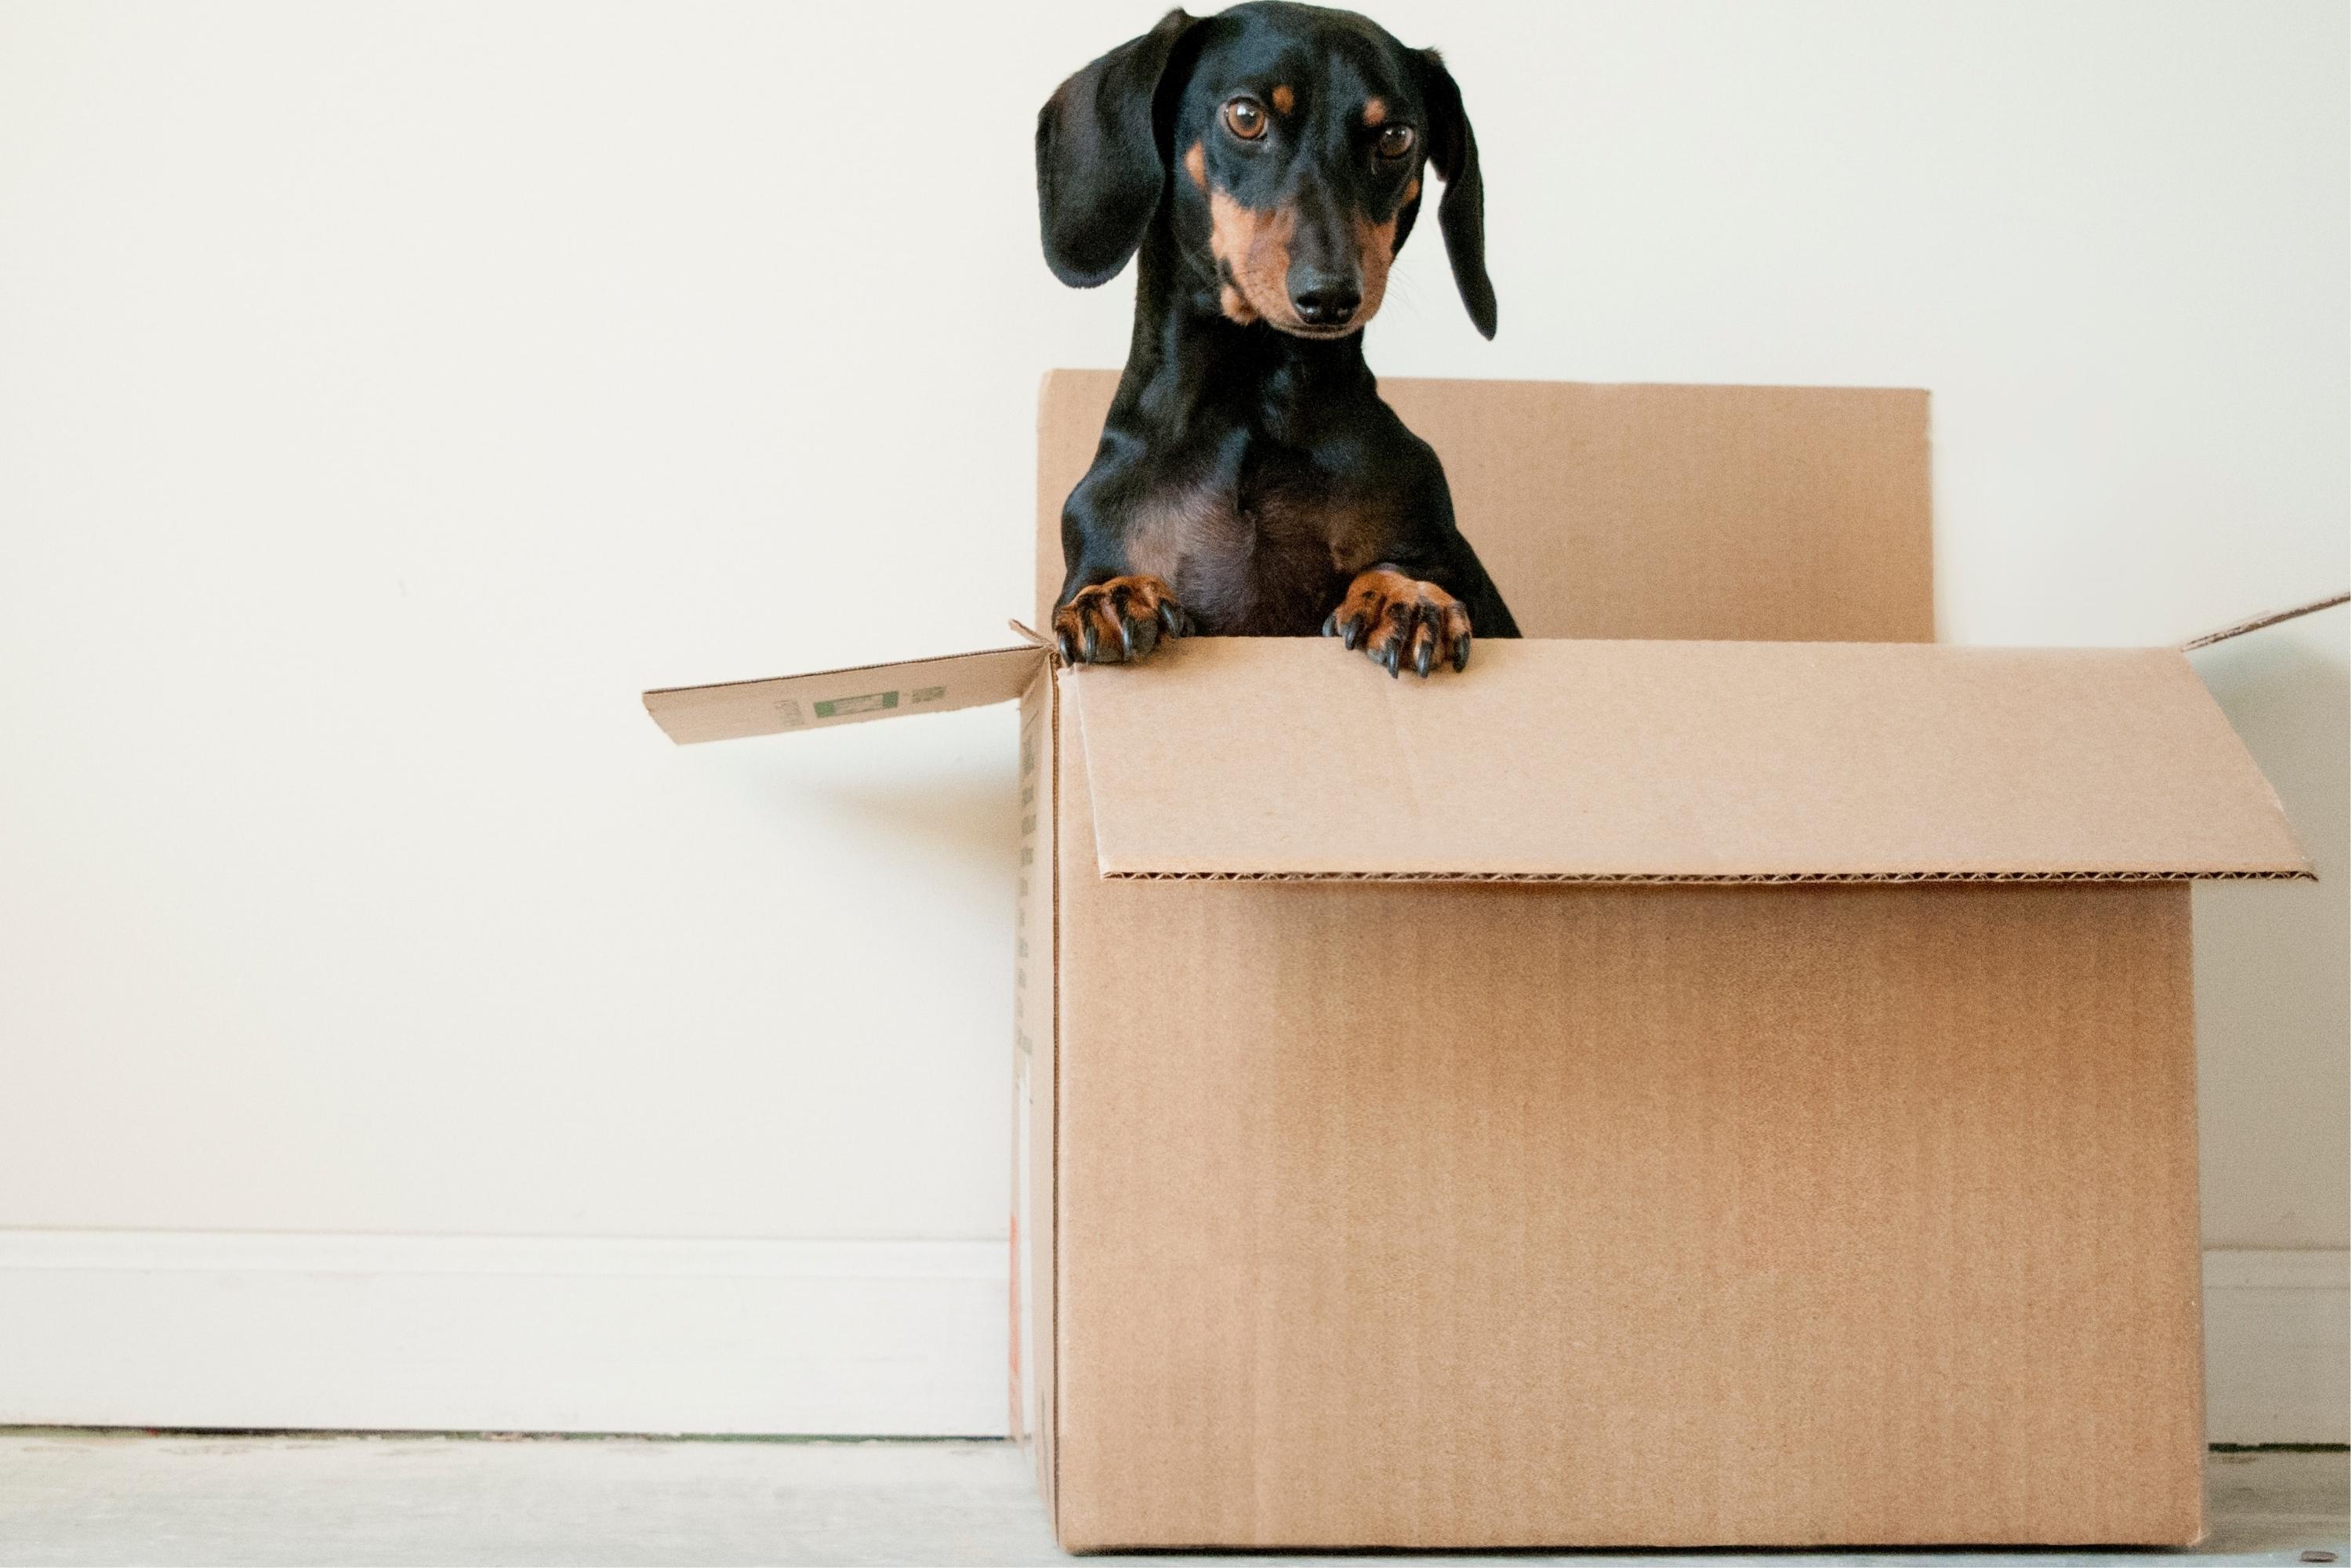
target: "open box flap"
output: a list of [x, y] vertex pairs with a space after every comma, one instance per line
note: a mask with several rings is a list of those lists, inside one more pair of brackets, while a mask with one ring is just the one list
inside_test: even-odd
[[1017, 700], [1046, 660], [1043, 649], [1032, 644], [938, 658], [873, 665], [772, 679], [646, 691], [643, 699], [647, 711], [674, 742], [683, 744], [776, 733]]
[[2339, 592], [2291, 607], [2274, 610], [2247, 617], [2227, 626], [2195, 637], [2179, 645], [2183, 652], [2194, 651], [2346, 604], [2352, 599], [2352, 593]]
[[1324, 639], [1185, 639], [1139, 667], [1076, 670], [1061, 678], [1084, 742], [1101, 870], [1107, 877], [1648, 881], [1987, 880], [2306, 878], [2313, 874], [2273, 792], [2181, 654], [2172, 650], [1996, 649], [1928, 645], [1501, 640], [1480, 643], [1465, 674], [1397, 679]]

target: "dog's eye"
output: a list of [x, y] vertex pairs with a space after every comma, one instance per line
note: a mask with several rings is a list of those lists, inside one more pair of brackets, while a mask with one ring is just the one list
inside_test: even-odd
[[1267, 123], [1264, 107], [1253, 99], [1243, 97], [1232, 100], [1224, 107], [1223, 115], [1226, 125], [1236, 137], [1245, 141], [1255, 141], [1264, 134]]
[[1400, 124], [1391, 124], [1381, 129], [1376, 142], [1376, 151], [1381, 158], [1391, 160], [1403, 157], [1413, 148], [1415, 138], [1411, 127]]

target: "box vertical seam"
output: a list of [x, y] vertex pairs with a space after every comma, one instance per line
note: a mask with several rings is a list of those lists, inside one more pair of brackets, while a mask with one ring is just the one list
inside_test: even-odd
[[2201, 1182], [2204, 1160], [2200, 1122], [2199, 1034], [2196, 1005], [2194, 908], [2191, 885], [2177, 882], [2166, 896], [2172, 904], [2178, 943], [2173, 962], [2183, 979], [2188, 1049], [2183, 1079], [2185, 1086], [2185, 1143], [2189, 1167], [2184, 1183], [2190, 1198], [2191, 1218], [2189, 1233], [2195, 1288], [2190, 1291], [2190, 1310], [2195, 1326], [2190, 1368], [2194, 1384], [2197, 1485], [2190, 1538], [2177, 1544], [2185, 1550], [2196, 1547], [2210, 1534], [2210, 1488], [2205, 1459], [2209, 1441], [2208, 1413], [2210, 1399], [2203, 1258]]
[[1041, 825], [1047, 837], [1050, 887], [1047, 1030], [1053, 1068], [1047, 1084], [1050, 1189], [1044, 1196], [1052, 1221], [1047, 1227], [1047, 1272], [1053, 1287], [1045, 1331], [1054, 1349], [1048, 1360], [1052, 1386], [1047, 1403], [1051, 1428], [1049, 1457], [1051, 1497], [1049, 1523], [1057, 1542], [1062, 1537], [1063, 1511], [1059, 1384], [1064, 1360], [1058, 1328], [1064, 1289], [1059, 1266], [1059, 1247], [1063, 1228], [1058, 1195], [1063, 1167], [1060, 1148], [1060, 1080], [1063, 1065], [1063, 1047], [1060, 1036], [1061, 906], [1063, 889], [1059, 857], [1064, 805], [1061, 769], [1059, 664], [1049, 653], [1042, 678], [1045, 688], [1048, 752], [1044, 765], [1052, 771], [1050, 792], [1051, 821]]

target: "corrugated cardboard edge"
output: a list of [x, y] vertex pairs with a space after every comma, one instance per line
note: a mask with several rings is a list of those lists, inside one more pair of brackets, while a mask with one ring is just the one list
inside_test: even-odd
[[2245, 619], [2221, 629], [2194, 637], [2178, 646], [2184, 654], [2347, 603], [2352, 600], [2352, 592], [2340, 592], [2290, 608], [2270, 612]]
[[1041, 677], [1049, 742], [1040, 773], [1049, 778], [1050, 819], [1040, 825], [1047, 844], [1050, 888], [1046, 924], [1051, 943], [1048, 1038], [1053, 1065], [1045, 1085], [1052, 1112], [1047, 1118], [1049, 1188], [1041, 1197], [1051, 1218], [1046, 1237], [1045, 1274], [1054, 1286], [1038, 1333], [1054, 1346], [1045, 1376], [1046, 1455], [1040, 1474], [1049, 1527], [1058, 1542], [1063, 1531], [1059, 1468], [1062, 1457], [1060, 1379], [1063, 1363], [1060, 1338], [1062, 1289], [1060, 1263], [1061, 1104], [1062, 1041], [1060, 1033], [1063, 946], [1061, 927], [1062, 868], [1060, 855], [1064, 798], [1060, 771], [1064, 762], [1061, 726], [1060, 660], [1050, 649]]
[[1707, 874], [1675, 873], [1251, 872], [1103, 870], [1100, 874], [1107, 880], [1159, 881], [1223, 881], [1349, 883], [1555, 884], [1598, 886], [1657, 886], [1953, 883], [2136, 883], [2189, 881], [2316, 881], [2315, 871], [2305, 869], [2005, 871], [1890, 871]]

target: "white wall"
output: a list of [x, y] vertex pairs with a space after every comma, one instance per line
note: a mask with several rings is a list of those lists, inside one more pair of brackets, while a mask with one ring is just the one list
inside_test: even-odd
[[[41, 1323], [58, 1403], [0, 1415], [190, 1420], [73, 1398], [103, 1364], [85, 1296], [142, 1291], [119, 1335], [194, 1297], [168, 1280], [252, 1256], [159, 1233], [287, 1232], [331, 1238], [260, 1268], [366, 1283], [385, 1270], [466, 1275], [469, 1236], [584, 1238], [509, 1271], [560, 1301], [670, 1268], [734, 1279], [877, 1269], [955, 1281], [957, 1324], [900, 1357], [924, 1418], [869, 1410], [868, 1424], [992, 1427], [1001, 1369], [969, 1350], [1004, 1218], [1013, 764], [1011, 714], [993, 710], [689, 752], [670, 749], [635, 706], [639, 688], [990, 645], [1027, 605], [1034, 384], [1044, 367], [1117, 361], [1129, 290], [1063, 291], [1037, 256], [1028, 141], [1034, 108], [1066, 71], [1150, 23], [1154, 5], [13, 5], [0, 18], [0, 1325]], [[2347, 583], [2347, 17], [2336, 4], [1555, 5], [1398, 0], [1381, 14], [1406, 39], [1447, 47], [1486, 150], [1500, 338], [1482, 344], [1456, 305], [1433, 233], [1406, 252], [1371, 344], [1392, 374], [1897, 384], [1934, 389], [1943, 635], [1971, 643], [2158, 643]], [[2210, 1244], [2316, 1250], [2338, 1302], [2346, 1231], [2346, 616], [2335, 611], [2200, 662], [2280, 786], [2328, 880], [2200, 894]], [[615, 1402], [577, 1422], [856, 1426], [778, 1373], [764, 1406]], [[870, 1312], [807, 1318], [808, 1355], [869, 1353]], [[383, 1411], [311, 1370], [296, 1416], [364, 1421]], [[756, 1291], [700, 1332], [772, 1338]], [[348, 1232], [420, 1238], [351, 1258]], [[555, 1419], [521, 1393], [507, 1424]], [[632, 1319], [594, 1353], [626, 1359]]]

